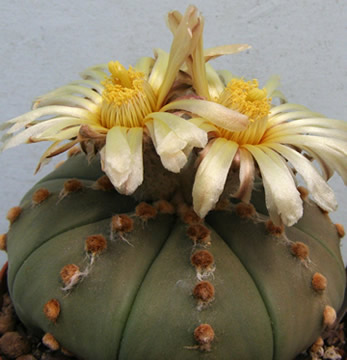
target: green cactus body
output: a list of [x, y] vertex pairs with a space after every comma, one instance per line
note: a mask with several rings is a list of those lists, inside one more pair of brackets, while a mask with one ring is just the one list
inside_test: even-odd
[[[190, 256], [204, 247], [195, 246], [187, 234], [188, 225], [182, 222], [177, 215], [160, 213], [145, 222], [135, 215], [136, 202], [130, 197], [120, 195], [115, 191], [102, 191], [91, 187], [102, 174], [97, 160], [88, 165], [84, 155], [76, 155], [33, 187], [21, 202], [22, 211], [9, 230], [7, 245], [9, 260], [9, 288], [17, 313], [25, 325], [42, 333], [51, 332], [61, 345], [83, 359], [244, 359], [291, 359], [314, 342], [323, 330], [323, 310], [328, 305], [338, 310], [342, 302], [345, 286], [345, 274], [340, 252], [340, 241], [335, 226], [315, 205], [305, 204], [305, 215], [296, 226], [286, 229], [287, 239], [306, 244], [310, 251], [309, 258], [303, 260], [293, 255], [287, 242], [266, 232], [264, 223], [241, 218], [233, 211], [214, 211], [205, 219], [205, 225], [210, 231], [210, 245], [204, 249], [214, 256], [214, 266], [197, 280], [197, 268]], [[71, 290], [65, 291], [59, 273], [68, 264], [77, 264], [82, 274], [87, 268], [88, 272]], [[107, 240], [107, 249], [92, 258], [86, 253], [85, 244], [87, 236], [101, 233]], [[125, 214], [134, 221], [132, 231], [122, 234], [111, 234], [111, 217], [118, 214]], [[204, 306], [199, 306], [198, 301], [193, 295], [193, 290], [200, 280], [208, 281], [216, 289]], [[194, 339], [194, 331], [200, 324], [210, 324], [215, 334], [213, 341], [206, 340], [208, 348]], [[83, 184], [83, 188], [59, 200], [59, 195], [65, 181], [77, 177]], [[60, 314], [54, 321], [48, 319], [43, 310], [45, 305], [54, 298], [60, 303]], [[327, 288], [322, 291], [315, 291], [311, 285], [313, 274], [319, 272], [327, 278]], [[32, 207], [32, 194], [39, 188], [46, 188], [50, 194], [42, 203]], [[252, 201], [259, 214], [266, 212], [262, 192], [255, 192]]]

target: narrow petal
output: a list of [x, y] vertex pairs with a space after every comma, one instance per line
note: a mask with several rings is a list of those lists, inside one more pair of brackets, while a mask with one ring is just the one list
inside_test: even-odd
[[49, 157], [50, 154], [56, 150], [61, 142], [62, 141], [57, 141], [53, 143], [52, 143], [45, 151], [41, 157], [37, 166], [35, 170], [35, 174], [39, 171], [42, 166], [46, 164], [51, 160]]
[[313, 118], [313, 117], [317, 118], [319, 115], [319, 118], [324, 118], [320, 114], [312, 112], [313, 111], [297, 110], [299, 111], [294, 111], [279, 113], [273, 116], [269, 116], [268, 119], [269, 125], [274, 126], [272, 127], [279, 125], [283, 123], [290, 122], [294, 120]]
[[178, 109], [188, 111], [192, 113], [200, 116], [207, 119], [215, 125], [216, 125], [230, 131], [240, 131], [244, 130], [247, 126], [249, 122], [248, 117], [238, 112], [225, 107], [217, 103], [203, 100], [187, 99], [189, 100], [180, 100], [172, 102], [163, 107], [162, 111], [172, 110], [176, 110]]
[[201, 17], [200, 22], [200, 35], [197, 44], [190, 57], [188, 57], [186, 61], [193, 83], [193, 87], [198, 95], [205, 98], [206, 100], [210, 100], [210, 96], [208, 86], [207, 76], [206, 72], [205, 61], [203, 46], [203, 35], [204, 19], [205, 18]]
[[277, 75], [272, 75], [265, 85], [264, 88], [266, 89], [268, 98], [273, 96], [273, 92], [280, 86], [280, 77]]
[[46, 131], [52, 129], [56, 124], [58, 127], [58, 131], [66, 127], [74, 125], [81, 124], [83, 120], [74, 118], [66, 117], [59, 117], [53, 119], [47, 120], [30, 127], [19, 133], [11, 137], [5, 142], [3, 146], [3, 151], [10, 148], [21, 144], [30, 142], [30, 138], [35, 137], [39, 137]]
[[272, 99], [278, 98], [279, 99], [280, 99], [281, 104], [286, 103], [288, 102], [286, 97], [285, 96], [282, 92], [283, 91], [281, 91], [277, 89], [272, 92]]
[[166, 71], [163, 82], [160, 88], [157, 104], [158, 109], [161, 107], [167, 94], [171, 87], [181, 66], [192, 52], [195, 48], [199, 40], [202, 28], [201, 27], [201, 18], [196, 7], [192, 6], [189, 6], [184, 15], [174, 34], [174, 38], [171, 46], [168, 65]]
[[155, 53], [156, 59], [155, 61], [149, 77], [148, 81], [152, 88], [157, 97], [161, 86], [164, 81], [164, 79], [168, 65], [169, 59], [169, 54], [163, 50], [161, 49], [155, 49]]
[[231, 195], [240, 199], [244, 202], [249, 203], [252, 193], [254, 180], [255, 170], [253, 157], [251, 155], [247, 150], [241, 147], [239, 148], [240, 162], [240, 168], [239, 172], [240, 186], [237, 192]]
[[[71, 122], [69, 125], [65, 124], [57, 124], [49, 128], [43, 132], [37, 135], [32, 135], [34, 136], [30, 137], [36, 140], [51, 139], [57, 138], [59, 137], [59, 133], [65, 130], [74, 126], [82, 126], [81, 121], [75, 121], [75, 123]], [[107, 132], [108, 130], [98, 125], [94, 125], [93, 123], [89, 123], [89, 127], [89, 128], [99, 132], [102, 134]], [[83, 126], [84, 125], [88, 124], [87, 122], [83, 122]]]
[[284, 146], [280, 144], [269, 144], [268, 146], [275, 150], [282, 155], [289, 161], [303, 178], [306, 183], [308, 188], [317, 204], [322, 208], [330, 212], [336, 210], [337, 204], [334, 194], [332, 190], [320, 175], [309, 160], [302, 155], [296, 151], [288, 147]]
[[206, 119], [197, 117], [196, 117], [188, 120], [187, 121], [192, 123], [198, 127], [206, 132], [206, 133], [211, 132], [219, 132], [219, 130]]
[[83, 71], [80, 75], [83, 79], [87, 80], [91, 80], [100, 82], [104, 80], [109, 74], [108, 69], [108, 65], [106, 64], [100, 64], [102, 65], [98, 65], [90, 67]]
[[173, 34], [174, 36], [176, 32], [178, 27], [182, 20], [183, 16], [179, 11], [175, 10], [168, 13], [166, 21], [168, 27]]
[[347, 184], [347, 162], [346, 149], [343, 149], [343, 146], [347, 147], [345, 143], [341, 143], [341, 149], [335, 148], [321, 144], [313, 139], [314, 140], [311, 144], [299, 145], [304, 150], [310, 155], [317, 159], [322, 167], [323, 170], [326, 174], [328, 179], [333, 175], [332, 171], [336, 171], [342, 178], [346, 186]]
[[296, 223], [301, 217], [303, 212], [302, 205], [302, 201], [293, 179], [290, 174], [287, 168], [278, 164], [278, 163], [274, 161], [274, 158], [263, 152], [258, 146], [250, 145], [244, 145], [245, 148], [252, 154], [259, 166], [262, 176], [266, 197], [266, 204], [273, 222], [278, 223], [278, 218], [279, 216], [285, 225], [290, 226]]
[[195, 180], [193, 187], [193, 203], [195, 212], [202, 218], [214, 207], [223, 191], [227, 176], [229, 172], [231, 164], [238, 149], [238, 144], [229, 141], [223, 138], [218, 138], [213, 143], [206, 155], [201, 162], [196, 173]]
[[39, 119], [44, 116], [64, 115], [76, 118], [84, 118], [89, 119], [93, 117], [91, 113], [84, 109], [77, 108], [73, 108], [68, 106], [54, 105], [36, 109], [17, 117], [10, 120], [6, 123], [15, 124], [6, 132], [9, 134], [15, 133], [17, 131], [23, 128], [27, 125]]
[[155, 62], [155, 61], [153, 58], [149, 57], [141, 57], [136, 63], [134, 67], [134, 69], [143, 73], [144, 73], [146, 79], [150, 78], [149, 77]]
[[34, 107], [37, 108], [41, 108], [45, 106], [56, 105], [60, 105], [80, 108], [85, 109], [91, 112], [96, 112], [98, 108], [98, 105], [91, 101], [91, 100], [83, 98], [79, 96], [71, 95], [60, 95], [62, 96], [58, 96], [41, 98], [40, 102]]
[[276, 115], [280, 113], [291, 111], [297, 111], [295, 110], [302, 111], [310, 111], [308, 108], [302, 105], [289, 103], [285, 103], [287, 104], [282, 104], [274, 107], [270, 110], [269, 117], [275, 116]]
[[74, 85], [81, 86], [87, 86], [92, 90], [96, 92], [100, 95], [101, 95], [104, 90], [104, 86], [100, 84], [101, 83], [96, 81], [90, 80], [85, 80], [81, 79], [83, 80], [77, 80], [70, 82], [67, 86], [71, 85], [72, 86], [76, 86]]
[[235, 54], [241, 52], [242, 52], [251, 48], [251, 46], [247, 44], [233, 44], [229, 45], [224, 45], [206, 49], [204, 50], [204, 54], [205, 62], [206, 62], [224, 55]]
[[223, 81], [224, 87], [234, 78], [235, 78], [235, 74], [234, 76], [230, 71], [226, 70], [219, 70], [217, 72], [222, 81]]
[[57, 134], [44, 137], [42, 136], [37, 138], [33, 137], [31, 139], [32, 142], [47, 141], [59, 141], [72, 139], [77, 137], [79, 133], [80, 125], [79, 125], [66, 129], [62, 130], [58, 133]]
[[287, 136], [296, 135], [313, 135], [322, 136], [326, 138], [337, 139], [344, 140], [342, 141], [347, 141], [347, 132], [344, 132], [339, 129], [324, 128], [320, 128], [315, 126], [299, 126], [301, 125], [296, 126], [293, 123], [293, 126], [284, 126], [288, 124], [283, 124], [283, 128], [281, 125], [281, 129], [274, 129], [273, 131], [269, 131], [262, 141], [273, 142], [282, 142], [282, 138]]
[[206, 63], [206, 73], [207, 77], [208, 87], [209, 94], [212, 99], [217, 99], [224, 89], [225, 87], [219, 75], [218, 74], [210, 64]]
[[43, 105], [45, 101], [48, 101], [48, 99], [54, 99], [61, 96], [71, 96], [72, 94], [76, 94], [84, 96], [87, 99], [95, 104], [101, 104], [102, 98], [99, 93], [95, 91], [88, 87], [75, 85], [68, 85], [63, 87], [62, 87], [48, 93], [37, 98], [34, 102], [32, 108], [35, 109], [39, 107], [45, 106], [47, 105]]
[[308, 153], [313, 159], [317, 161], [319, 165], [322, 172], [322, 176], [325, 181], [327, 181], [333, 176], [334, 172], [334, 170], [328, 162], [324, 159], [316, 152], [311, 149], [307, 148], [303, 146], [302, 149]]

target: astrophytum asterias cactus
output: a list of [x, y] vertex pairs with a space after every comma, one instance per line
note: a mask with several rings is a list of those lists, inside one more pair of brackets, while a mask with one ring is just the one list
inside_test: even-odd
[[101, 170], [97, 159], [89, 166], [84, 155], [75, 155], [54, 172], [39, 182], [24, 198], [20, 205], [21, 213], [13, 221], [7, 237], [7, 249], [9, 257], [9, 289], [18, 314], [25, 325], [39, 332], [52, 334], [62, 347], [85, 359], [200, 359], [202, 350], [206, 359], [291, 359], [315, 341], [325, 327], [334, 320], [323, 313], [334, 312], [341, 306], [345, 284], [344, 266], [341, 258], [339, 233], [326, 214], [315, 205], [305, 204], [305, 215], [295, 226], [283, 229], [260, 219], [266, 212], [262, 191], [255, 192], [251, 202], [255, 206], [233, 203], [211, 212], [203, 222], [187, 205], [177, 203], [175, 208], [170, 202], [138, 203], [128, 196], [120, 195], [110, 186]]
[[[273, 76], [262, 89], [257, 81], [234, 77], [228, 72], [215, 71], [207, 62], [218, 56], [248, 49], [247, 45], [223, 46], [204, 50], [202, 39], [204, 19], [191, 5], [183, 15], [176, 11], [168, 14], [168, 25], [174, 36], [170, 53], [157, 49], [153, 58], [141, 58], [134, 67], [125, 68], [117, 61], [87, 69], [80, 79], [40, 97], [34, 102], [32, 111], [4, 123], [3, 150], [21, 144], [47, 140], [54, 142], [42, 156], [38, 168], [48, 159], [69, 149], [69, 159], [33, 187], [18, 205], [9, 210], [10, 231], [0, 237], [0, 246], [8, 251], [9, 264], [8, 285], [18, 315], [25, 325], [43, 336], [42, 341], [66, 349], [83, 359], [262, 359], [290, 360], [313, 343], [325, 329], [332, 326], [343, 300], [346, 278], [340, 251], [340, 239], [345, 234], [342, 225], [334, 225], [327, 214], [338, 206], [327, 181], [336, 170], [346, 181], [346, 126], [343, 121], [328, 119], [300, 105], [290, 104], [278, 89], [279, 79]], [[300, 174], [307, 185], [307, 189], [297, 183], [296, 173]], [[312, 164], [318, 162], [321, 172]]]

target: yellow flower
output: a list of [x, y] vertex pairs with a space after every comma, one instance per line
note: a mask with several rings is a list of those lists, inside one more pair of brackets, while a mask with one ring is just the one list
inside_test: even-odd
[[[189, 120], [209, 133], [210, 142], [202, 152], [193, 187], [193, 206], [198, 215], [204, 217], [215, 205], [223, 192], [232, 164], [239, 166], [239, 190], [232, 195], [246, 202], [250, 201], [256, 170], [260, 171], [265, 191], [267, 207], [271, 218], [276, 224], [283, 223], [289, 226], [297, 222], [303, 213], [302, 201], [297, 188], [294, 170], [302, 176], [315, 202], [323, 209], [329, 211], [336, 210], [337, 204], [333, 192], [326, 182], [336, 170], [347, 183], [347, 122], [327, 118], [311, 111], [301, 105], [287, 103], [282, 93], [277, 88], [280, 80], [273, 76], [261, 90], [256, 80], [250, 81], [235, 78], [227, 71], [216, 72], [206, 61], [202, 47], [202, 36], [188, 61], [187, 73], [191, 76], [195, 91], [203, 99], [179, 100], [166, 105], [163, 110], [181, 109], [201, 117]], [[235, 130], [235, 125], [242, 124], [243, 119], [249, 119], [249, 126], [245, 129]], [[234, 122], [225, 117], [226, 109], [235, 112]], [[322, 171], [322, 176], [308, 158], [318, 161]], [[279, 98], [283, 104], [277, 106], [271, 105], [271, 98]], [[172, 23], [173, 28], [180, 24], [178, 16], [177, 21]]]
[[179, 172], [187, 161], [187, 157], [193, 147], [204, 147], [208, 141], [206, 133], [193, 124], [171, 113], [166, 113], [161, 110], [169, 95], [180, 68], [195, 47], [201, 31], [201, 19], [196, 8], [190, 5], [175, 32], [169, 55], [161, 49], [155, 50], [155, 58], [141, 58], [134, 68], [125, 69], [119, 62], [111, 62], [106, 65], [93, 66], [82, 73], [82, 79], [61, 87], [38, 98], [34, 103], [32, 111], [6, 122], [1, 128], [9, 128], [4, 138], [3, 150], [24, 143], [43, 141], [52, 141], [53, 143], [42, 156], [40, 163], [46, 159], [66, 150], [81, 141], [90, 140], [99, 148], [103, 169], [119, 192], [126, 194], [132, 194], [143, 181], [143, 161], [142, 146], [144, 131], [150, 136], [165, 168], [173, 172]]

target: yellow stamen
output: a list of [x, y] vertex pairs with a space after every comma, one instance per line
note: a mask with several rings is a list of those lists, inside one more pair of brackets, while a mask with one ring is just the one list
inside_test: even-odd
[[115, 126], [134, 127], [143, 127], [144, 123], [144, 118], [155, 109], [156, 99], [155, 95], [149, 83], [147, 82], [143, 73], [132, 69], [130, 66], [128, 70], [118, 62], [110, 62], [108, 65], [111, 75], [102, 83], [105, 89], [102, 95], [103, 99], [100, 114], [100, 121], [101, 125], [109, 129]]
[[267, 94], [266, 89], [259, 89], [258, 82], [256, 79], [247, 82], [241, 79], [233, 79], [228, 84], [223, 92], [220, 96], [218, 102], [225, 106], [237, 111], [249, 117], [251, 121], [259, 120], [262, 119], [268, 115], [270, 110], [270, 105], [271, 99], [267, 98]]
[[271, 107], [271, 98], [267, 98], [267, 93], [266, 89], [259, 89], [257, 80], [247, 81], [234, 78], [229, 82], [220, 96], [216, 101], [225, 106], [241, 113], [249, 117], [250, 123], [246, 130], [238, 132], [231, 132], [225, 129], [220, 129], [220, 135], [225, 138], [236, 142], [241, 145], [248, 144], [258, 144], [262, 137], [266, 128], [266, 119]]

